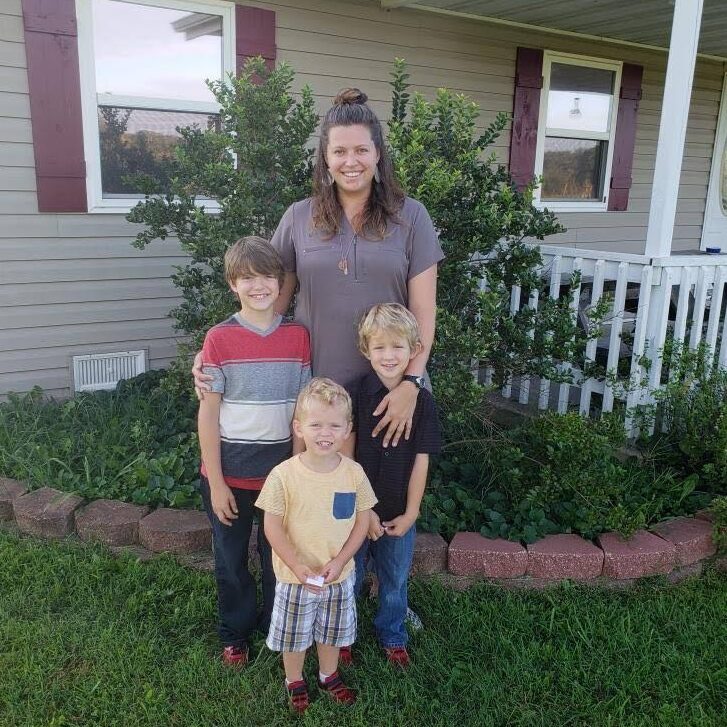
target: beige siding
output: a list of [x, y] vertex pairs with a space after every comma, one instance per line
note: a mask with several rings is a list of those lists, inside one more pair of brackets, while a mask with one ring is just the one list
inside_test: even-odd
[[[521, 45], [637, 63], [644, 66], [643, 94], [638, 121], [631, 198], [627, 212], [562, 213], [558, 216], [568, 232], [547, 239], [549, 243], [612, 251], [642, 253], [644, 249], [667, 53], [542, 33], [402, 8], [386, 12], [373, 3], [332, 2], [324, 0], [302, 3], [289, 0], [264, 5], [277, 11], [279, 58], [287, 60], [299, 71], [298, 83], [308, 82], [315, 91], [319, 112], [323, 112], [336, 92], [345, 85], [360, 85], [370, 97], [376, 110], [385, 118], [389, 111], [390, 98], [389, 75], [394, 57], [406, 58], [414, 87], [430, 98], [441, 85], [470, 95], [482, 108], [481, 125], [490, 122], [498, 111], [512, 111], [516, 48]], [[698, 249], [724, 70], [722, 63], [698, 60], [695, 78], [673, 245], [674, 250]], [[508, 161], [509, 128], [494, 145], [501, 162]]]
[[70, 364], [72, 355], [146, 349], [151, 367], [166, 366], [175, 354], [177, 338], [167, 313], [180, 299], [169, 278], [173, 266], [185, 260], [174, 243], [156, 244], [151, 249], [141, 253], [130, 246], [134, 231], [121, 215], [55, 215], [38, 213], [26, 65], [20, 0], [4, 0], [0, 9], [0, 395], [10, 391], [25, 391], [39, 384], [51, 395], [68, 396], [71, 384]]
[[[163, 365], [173, 358], [176, 338], [166, 312], [179, 300], [168, 274], [184, 258], [172, 243], [156, 243], [142, 254], [129, 246], [134, 232], [122, 215], [56, 215], [38, 214], [20, 0], [4, 0], [0, 9], [0, 392], [26, 390], [38, 383], [53, 394], [68, 395], [70, 384], [70, 358], [77, 354], [146, 348], [152, 366]], [[318, 0], [282, 0], [260, 5], [276, 11], [278, 59], [289, 61], [297, 71], [296, 88], [307, 82], [313, 88], [319, 112], [324, 112], [336, 92], [346, 85], [358, 85], [367, 92], [376, 111], [385, 119], [390, 109], [390, 73], [394, 57], [406, 58], [414, 87], [431, 98], [441, 85], [470, 95], [482, 108], [481, 128], [500, 111], [512, 111], [516, 48], [525, 45], [640, 63], [645, 67], [644, 94], [639, 116], [631, 198], [628, 212], [563, 214], [560, 218], [569, 231], [547, 241], [612, 251], [643, 252], [666, 61], [666, 54], [498, 26], [402, 8], [386, 12], [374, 1]], [[675, 231], [674, 249], [696, 248], [699, 244], [723, 72], [721, 63], [698, 61]], [[494, 147], [500, 160], [507, 163], [509, 136], [508, 129]]]

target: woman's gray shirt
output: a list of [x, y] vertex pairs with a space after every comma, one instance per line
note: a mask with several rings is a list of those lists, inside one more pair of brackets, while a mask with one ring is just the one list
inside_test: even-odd
[[281, 255], [286, 272], [295, 272], [299, 282], [295, 308], [295, 320], [309, 329], [312, 352], [312, 372], [314, 376], [328, 376], [344, 386], [369, 370], [368, 362], [357, 349], [357, 324], [364, 313], [374, 304], [387, 303], [408, 304], [408, 281], [444, 258], [435, 228], [425, 207], [414, 199], [406, 198], [399, 216], [400, 222], [389, 222], [384, 240], [370, 240], [355, 234], [344, 215], [340, 233], [327, 240], [313, 227], [311, 198], [292, 204], [283, 216], [271, 241]]

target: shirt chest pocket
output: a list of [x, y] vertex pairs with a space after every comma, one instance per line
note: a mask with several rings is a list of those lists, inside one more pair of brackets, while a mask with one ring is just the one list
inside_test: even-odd
[[356, 501], [356, 492], [335, 492], [333, 500], [333, 517], [338, 520], [349, 519], [354, 514]]

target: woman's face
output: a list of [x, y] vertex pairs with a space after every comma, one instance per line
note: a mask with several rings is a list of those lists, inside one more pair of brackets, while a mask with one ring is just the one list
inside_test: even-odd
[[363, 125], [351, 125], [349, 126], [334, 126], [329, 130], [328, 143], [326, 151], [326, 163], [336, 185], [339, 196], [353, 198], [369, 196], [379, 155], [368, 128]]

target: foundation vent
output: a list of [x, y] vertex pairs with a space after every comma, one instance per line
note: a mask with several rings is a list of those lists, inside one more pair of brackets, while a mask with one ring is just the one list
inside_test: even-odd
[[146, 358], [144, 350], [114, 353], [73, 356], [73, 376], [75, 392], [106, 390], [113, 390], [120, 380], [131, 378], [146, 371]]

